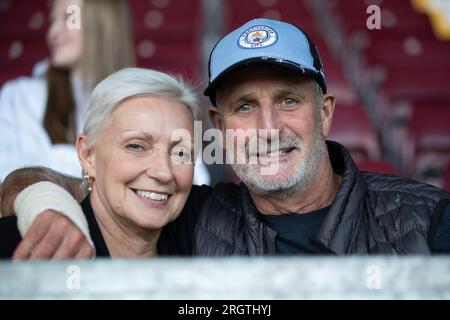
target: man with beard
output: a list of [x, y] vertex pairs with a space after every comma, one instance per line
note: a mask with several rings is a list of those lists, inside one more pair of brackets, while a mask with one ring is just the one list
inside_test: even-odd
[[[177, 254], [214, 256], [229, 255], [257, 255], [329, 253], [340, 254], [426, 254], [436, 252], [450, 252], [450, 195], [440, 189], [403, 178], [371, 173], [361, 173], [355, 165], [348, 151], [340, 144], [326, 140], [330, 130], [336, 99], [327, 90], [324, 72], [316, 47], [302, 30], [290, 24], [268, 19], [256, 19], [246, 23], [220, 40], [211, 53], [209, 65], [209, 84], [205, 92], [210, 98], [213, 105], [208, 111], [215, 127], [223, 131], [256, 129], [239, 151], [245, 153], [245, 158], [256, 158], [256, 163], [232, 163], [234, 170], [242, 181], [242, 185], [220, 184], [214, 187], [194, 187], [185, 208], [179, 218], [166, 228], [161, 235], [165, 245], [158, 248], [160, 254]], [[76, 227], [60, 214], [47, 210], [37, 220], [16, 252], [15, 258], [52, 258], [55, 251], [66, 252], [66, 258], [75, 256], [87, 242]], [[249, 144], [252, 139], [271, 146], [270, 151], [265, 153]], [[276, 170], [269, 175], [262, 172], [272, 165]], [[269, 130], [270, 135], [260, 135], [260, 129]], [[53, 206], [35, 207], [40, 212]]]

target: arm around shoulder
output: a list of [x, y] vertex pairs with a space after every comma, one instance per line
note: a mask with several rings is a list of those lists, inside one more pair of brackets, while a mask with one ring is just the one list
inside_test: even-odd
[[14, 215], [14, 210], [13, 205], [17, 195], [27, 187], [37, 182], [46, 181], [52, 182], [68, 191], [76, 200], [77, 202], [81, 201], [84, 195], [81, 191], [80, 187], [81, 180], [65, 176], [51, 169], [43, 167], [30, 167], [26, 168], [18, 169], [8, 175], [3, 182], [0, 191], [1, 205], [0, 210], [3, 216], [7, 216]]

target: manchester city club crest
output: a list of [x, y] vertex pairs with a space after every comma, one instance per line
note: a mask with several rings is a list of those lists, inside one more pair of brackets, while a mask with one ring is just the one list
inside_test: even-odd
[[275, 30], [269, 27], [260, 25], [247, 29], [239, 38], [238, 43], [240, 47], [245, 48], [258, 48], [265, 47], [269, 46], [273, 44], [277, 41], [278, 36]]

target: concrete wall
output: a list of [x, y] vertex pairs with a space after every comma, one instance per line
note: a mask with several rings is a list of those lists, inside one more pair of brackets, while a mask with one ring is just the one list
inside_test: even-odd
[[109, 260], [16, 263], [0, 262], [0, 299], [196, 299], [450, 299], [450, 259], [446, 257], [349, 257], [345, 258], [327, 257], [317, 258], [311, 257], [297, 258], [267, 258], [171, 259], [163, 258], [152, 260]]

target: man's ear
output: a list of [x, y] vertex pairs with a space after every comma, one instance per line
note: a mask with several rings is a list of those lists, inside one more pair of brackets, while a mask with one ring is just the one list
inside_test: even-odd
[[217, 107], [212, 106], [208, 108], [208, 114], [211, 121], [214, 127], [219, 130], [223, 131], [223, 120], [221, 115]]
[[333, 115], [335, 107], [335, 97], [333, 93], [327, 93], [324, 97], [323, 104], [320, 110], [322, 121], [322, 134], [324, 138], [327, 138], [330, 132], [331, 127], [333, 118]]
[[89, 176], [95, 178], [95, 155], [92, 148], [89, 147], [87, 143], [87, 138], [85, 134], [80, 134], [77, 139], [76, 146], [77, 151], [79, 160], [83, 170], [87, 170]]

